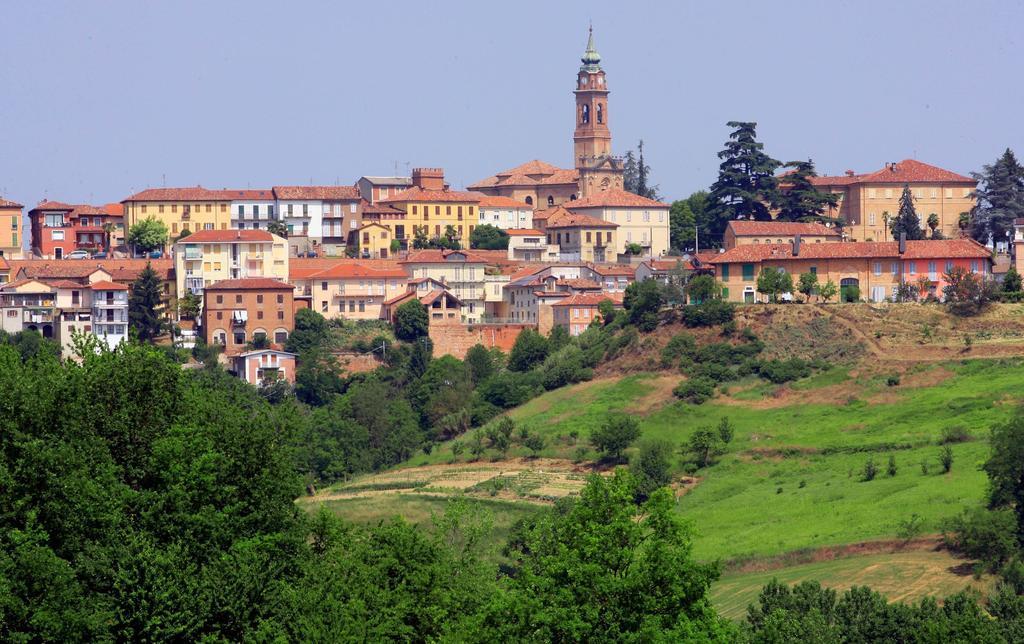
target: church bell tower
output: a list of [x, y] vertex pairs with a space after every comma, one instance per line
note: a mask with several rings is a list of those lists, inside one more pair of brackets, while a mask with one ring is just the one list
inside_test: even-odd
[[582, 64], [577, 75], [575, 93], [576, 121], [574, 136], [574, 166], [580, 173], [580, 194], [584, 197], [596, 191], [612, 188], [622, 188], [622, 165], [620, 160], [612, 156], [608, 108], [608, 90], [604, 70], [600, 67], [601, 57], [594, 47], [593, 31], [591, 26], [586, 50], [581, 60]]

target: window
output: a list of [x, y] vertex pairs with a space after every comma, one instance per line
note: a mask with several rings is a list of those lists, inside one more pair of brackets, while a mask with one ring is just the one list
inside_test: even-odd
[[276, 331], [275, 334], [275, 342], [279, 344], [283, 344], [287, 339], [287, 331]]
[[238, 345], [243, 345], [246, 341], [246, 336], [244, 330], [234, 331], [233, 337], [234, 343]]
[[729, 264], [721, 264], [721, 280], [725, 281], [729, 280]]
[[223, 295], [218, 294], [216, 297], [216, 303], [221, 304], [223, 303]]
[[439, 205], [435, 205], [434, 213], [436, 216], [440, 216], [440, 207]]
[[891, 265], [891, 273], [893, 276], [898, 275], [898, 263], [896, 262], [892, 262]]
[[649, 222], [650, 220], [650, 215], [649, 211], [643, 211], [643, 222]]
[[746, 263], [742, 265], [742, 273], [744, 281], [752, 281], [754, 278], [754, 265], [751, 263]]
[[909, 274], [914, 275], [916, 274], [916, 261], [910, 261], [909, 264]]
[[817, 275], [817, 267], [815, 266], [811, 266], [810, 269], [810, 273], [813, 275]]
[[659, 223], [664, 223], [665, 219], [665, 212], [660, 210], [658, 218]]
[[326, 281], [322, 281], [321, 284], [321, 290], [324, 291], [328, 290], [328, 282]]
[[283, 304], [284, 300], [284, 298], [283, 294], [278, 294], [277, 297], [277, 303], [279, 304]]
[[931, 188], [931, 198], [935, 199], [938, 198], [938, 188]]
[[57, 241], [63, 241], [65, 238], [65, 232], [62, 230], [51, 230], [51, 236], [52, 240]]
[[533, 204], [533, 199], [531, 196], [527, 196], [525, 199], [525, 203], [532, 206]]
[[308, 204], [302, 204], [302, 212], [303, 216], [307, 216], [308, 214]]
[[414, 205], [410, 208], [412, 208], [412, 214], [415, 215], [418, 213], [418, 207], [415, 205]]
[[264, 315], [263, 310], [261, 309], [257, 311], [257, 319], [262, 320]]
[[146, 213], [147, 209], [147, 207], [144, 203], [142, 206], [141, 204], [141, 211], [143, 214]]
[[876, 224], [876, 214], [872, 212], [873, 213], [869, 213], [868, 221], [869, 225], [873, 225], [872, 226]]
[[[164, 206], [163, 204], [159, 204], [158, 207], [158, 213], [163, 213], [164, 211]], [[146, 207], [143, 207], [143, 212], [145, 208]]]
[[868, 198], [872, 199], [876, 198], [876, 189], [874, 188], [869, 188], [867, 192], [868, 192]]
[[254, 217], [258, 217], [259, 213], [259, 205], [253, 205], [253, 215]]
[[953, 197], [953, 189], [951, 188], [946, 188], [944, 192], [945, 198], [950, 199]]
[[882, 263], [880, 262], [874, 262], [873, 269], [874, 275], [879, 276], [877, 275], [881, 275], [882, 271]]
[[287, 207], [287, 213], [289, 216], [293, 215], [293, 204], [288, 204]]
[[358, 307], [360, 312], [365, 312], [365, 301], [361, 299], [358, 303]]
[[554, 200], [553, 196], [549, 195], [547, 198], [547, 203], [549, 207], [554, 206]]
[[277, 313], [277, 317], [279, 320], [283, 320], [285, 316], [284, 311], [279, 310]]
[[237, 304], [241, 304], [242, 302], [242, 295], [240, 294], [236, 294], [235, 299], [235, 303]]
[[223, 312], [221, 311], [217, 311], [216, 314], [216, 319], [218, 320], [222, 320], [223, 318]]
[[971, 272], [973, 273], [977, 273], [979, 264], [978, 260], [974, 259], [972, 260], [971, 261]]
[[204, 230], [213, 230], [215, 226], [214, 225], [213, 223], [207, 223], [205, 224], [204, 225]]
[[244, 212], [245, 210], [244, 205], [239, 205], [238, 210], [238, 215], [240, 216], [244, 216], [245, 213]]
[[328, 302], [326, 301], [321, 301], [321, 312], [325, 313], [328, 312]]

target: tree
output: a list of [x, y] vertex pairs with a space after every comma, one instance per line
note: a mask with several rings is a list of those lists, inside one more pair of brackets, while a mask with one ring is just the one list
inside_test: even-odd
[[930, 236], [934, 239], [941, 238], [941, 233], [939, 233], [939, 237], [936, 237], [936, 233], [938, 228], [940, 224], [940, 219], [936, 213], [930, 213], [927, 218], [926, 223], [931, 232]]
[[729, 220], [738, 219], [748, 219], [766, 221], [771, 219], [770, 205], [777, 202], [777, 179], [774, 173], [781, 164], [763, 152], [763, 144], [756, 140], [756, 123], [731, 121], [726, 125], [734, 130], [730, 134], [724, 150], [718, 153], [721, 162], [718, 178], [711, 188], [708, 200], [713, 221], [711, 235], [721, 237]]
[[992, 164], [983, 166], [982, 172], [971, 175], [979, 183], [974, 193], [977, 203], [972, 217], [968, 217], [972, 237], [982, 243], [1006, 240], [1008, 233], [1013, 232], [1013, 219], [1024, 217], [1024, 169], [1010, 149], [1006, 149], [1002, 155]]
[[202, 298], [198, 295], [188, 290], [183, 296], [179, 297], [177, 304], [179, 317], [192, 320], [198, 317], [202, 304]]
[[465, 363], [469, 371], [470, 377], [474, 383], [478, 384], [483, 382], [496, 373], [498, 367], [494, 356], [491, 351], [481, 344], [477, 344], [469, 349], [465, 357]]
[[268, 232], [279, 237], [286, 238], [288, 237], [288, 229], [285, 223], [276, 219], [268, 222], [267, 227], [267, 232]]
[[111, 253], [113, 236], [118, 229], [118, 225], [108, 221], [103, 224], [102, 228], [104, 235], [104, 248], [108, 255]]
[[664, 303], [664, 298], [661, 286], [657, 280], [647, 280], [635, 281], [627, 286], [624, 295], [623, 305], [628, 314], [630, 323], [642, 331], [648, 332], [654, 330], [658, 323], [658, 313]]
[[548, 351], [549, 355], [557, 352], [566, 346], [572, 341], [566, 326], [560, 325], [554, 325], [548, 335]]
[[301, 355], [310, 350], [327, 347], [331, 341], [331, 334], [328, 321], [319, 313], [311, 309], [305, 308], [298, 310], [295, 314], [294, 329], [285, 343], [285, 351]]
[[430, 247], [430, 241], [427, 234], [426, 226], [414, 226], [413, 235], [413, 249], [425, 249]]
[[1022, 280], [1021, 276], [1017, 271], [1015, 267], [1011, 265], [1005, 274], [1003, 280], [1003, 291], [1006, 292], [1013, 293], [1020, 292], [1022, 287]]
[[838, 291], [838, 287], [832, 280], [828, 280], [819, 290], [819, 296], [823, 302], [827, 302], [837, 295]]
[[672, 480], [671, 470], [672, 468], [671, 459], [674, 448], [670, 442], [662, 440], [649, 440], [640, 445], [639, 452], [632, 465], [631, 470], [637, 478], [637, 491], [636, 500], [641, 503], [647, 500], [655, 490], [668, 486]]
[[548, 340], [534, 330], [527, 327], [519, 333], [509, 355], [508, 368], [513, 371], [524, 372], [543, 362], [548, 354]]
[[913, 197], [909, 185], [905, 183], [900, 199], [900, 205], [898, 213], [890, 222], [890, 231], [894, 240], [899, 240], [902, 234], [906, 235], [906, 240], [919, 240], [924, 239], [925, 235], [919, 218], [913, 204]]
[[698, 190], [685, 199], [675, 201], [671, 204], [669, 216], [670, 230], [670, 243], [672, 248], [680, 252], [696, 252], [698, 243], [702, 241], [706, 248], [712, 234], [712, 226], [708, 210], [708, 192]]
[[635, 190], [630, 191], [644, 198], [658, 200], [658, 186], [649, 184], [650, 167], [645, 164], [643, 150], [644, 144], [642, 138], [638, 144], [638, 154], [636, 164], [636, 179]]
[[797, 289], [804, 297], [805, 303], [809, 301], [810, 297], [818, 290], [818, 276], [814, 273], [808, 272], [799, 274]]
[[151, 343], [166, 330], [166, 322], [162, 315], [161, 286], [159, 277], [148, 261], [146, 267], [142, 270], [132, 286], [129, 301], [129, 325], [136, 333], [140, 341]]
[[138, 222], [128, 230], [127, 242], [140, 251], [147, 252], [162, 249], [168, 242], [168, 227], [161, 221], [151, 217]]
[[697, 304], [713, 300], [720, 299], [722, 291], [721, 285], [715, 279], [712, 275], [704, 274], [693, 276], [686, 285], [685, 291], [690, 303]]
[[639, 256], [643, 254], [643, 247], [638, 243], [633, 242], [625, 245], [624, 252], [626, 255]]
[[493, 250], [507, 250], [510, 239], [509, 235], [503, 230], [495, 226], [488, 224], [480, 224], [474, 228], [470, 235], [470, 248], [476, 249]]
[[327, 405], [335, 395], [343, 392], [344, 386], [341, 376], [341, 368], [335, 357], [321, 346], [314, 346], [299, 355], [298, 364], [295, 374], [295, 393], [297, 398], [305, 404], [317, 407]]
[[1016, 516], [1016, 532], [1019, 545], [1024, 543], [1024, 410], [1018, 409], [1009, 420], [992, 427], [990, 439], [990, 456], [982, 467], [989, 478], [989, 507], [994, 509], [999, 508], [1011, 508]]
[[523, 446], [530, 450], [532, 455], [536, 458], [543, 449], [545, 448], [546, 442], [543, 436], [537, 433], [530, 433], [523, 441]]
[[793, 285], [792, 276], [782, 269], [769, 266], [764, 266], [758, 276], [756, 286], [758, 292], [769, 296], [770, 301], [774, 303], [778, 301], [778, 297], [785, 293], [791, 293], [793, 290]]
[[429, 334], [429, 320], [427, 308], [417, 298], [413, 298], [399, 306], [395, 313], [394, 331], [397, 338], [406, 341], [414, 341]]
[[995, 285], [989, 280], [960, 266], [953, 266], [942, 276], [946, 283], [943, 289], [944, 298], [951, 312], [957, 315], [966, 316], [978, 315], [996, 296]]
[[625, 191], [636, 194], [638, 179], [638, 169], [636, 156], [631, 148], [625, 154], [623, 158], [623, 187]]
[[601, 426], [593, 431], [590, 438], [592, 445], [612, 461], [621, 461], [622, 453], [641, 436], [641, 430], [637, 421], [634, 417], [621, 414], [614, 414], [609, 416]]
[[605, 326], [613, 322], [618, 312], [613, 302], [609, 299], [603, 299], [598, 304], [598, 310], [601, 323]]
[[691, 531], [674, 509], [674, 500], [670, 490], [657, 490], [641, 507], [634, 504], [637, 483], [627, 471], [619, 470], [609, 478], [593, 475], [577, 500], [563, 510], [547, 510], [518, 527], [509, 550], [517, 572], [490, 599], [472, 639], [478, 641], [578, 642], [583, 641], [734, 641], [738, 635], [733, 626], [716, 614], [707, 595], [711, 584], [718, 576], [718, 565], [697, 563], [692, 557]]
[[818, 176], [811, 160], [805, 161], [792, 161], [783, 166], [792, 170], [782, 176], [784, 187], [779, 194], [777, 219], [783, 221], [819, 221], [827, 209], [837, 207], [838, 199], [836, 195], [818, 190], [810, 180]]
[[697, 466], [703, 468], [712, 464], [715, 456], [724, 453], [726, 447], [732, 440], [734, 433], [734, 429], [728, 418], [723, 418], [717, 427], [704, 426], [694, 431], [687, 444], [687, 451], [694, 456]]

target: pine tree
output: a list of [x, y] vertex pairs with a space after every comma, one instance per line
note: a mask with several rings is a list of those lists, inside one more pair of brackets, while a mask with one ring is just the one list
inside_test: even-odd
[[781, 163], [763, 152], [763, 144], [756, 140], [756, 123], [730, 121], [726, 125], [734, 129], [725, 145], [725, 149], [717, 154], [721, 160], [718, 180], [712, 185], [709, 197], [710, 209], [713, 216], [712, 235], [722, 236], [729, 220], [744, 218], [764, 221], [771, 220], [770, 205], [777, 202], [777, 179], [774, 174]]
[[648, 186], [648, 178], [650, 171], [650, 166], [646, 165], [644, 160], [643, 149], [644, 144], [642, 138], [638, 144], [637, 176], [636, 189], [634, 193], [640, 196], [651, 199], [658, 199], [658, 186]]
[[783, 181], [788, 187], [780, 193], [778, 200], [779, 211], [776, 218], [783, 221], [820, 221], [827, 208], [835, 208], [839, 202], [834, 194], [820, 191], [812, 184], [811, 179], [818, 176], [811, 160], [805, 161], [791, 161], [784, 166], [793, 170], [784, 176]]
[[623, 167], [623, 186], [626, 191], [636, 194], [638, 181], [638, 171], [636, 158], [632, 150], [628, 150], [624, 156]]
[[161, 287], [159, 277], [149, 262], [145, 267], [133, 284], [129, 301], [129, 327], [134, 329], [139, 340], [145, 342], [153, 342], [164, 330], [165, 322], [162, 316]]
[[980, 183], [975, 192], [978, 202], [971, 224], [971, 237], [985, 244], [990, 240], [1004, 240], [1013, 227], [1013, 220], [1024, 216], [1024, 168], [1009, 148], [994, 164], [983, 166], [982, 173], [972, 173], [972, 177]]
[[899, 241], [901, 233], [906, 233], [906, 240], [920, 240], [926, 237], [918, 215], [913, 204], [913, 199], [909, 185], [905, 183], [900, 199], [900, 206], [896, 217], [891, 220], [890, 228], [893, 239]]

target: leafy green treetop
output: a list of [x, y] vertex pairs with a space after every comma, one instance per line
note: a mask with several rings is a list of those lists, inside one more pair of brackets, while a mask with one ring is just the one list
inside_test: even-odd
[[785, 293], [791, 293], [794, 287], [791, 275], [780, 268], [765, 266], [761, 271], [757, 279], [756, 287], [758, 292], [769, 296], [770, 301], [774, 303], [778, 301], [779, 296]]
[[975, 192], [978, 204], [974, 213], [974, 217], [969, 219], [972, 238], [986, 244], [990, 238], [999, 241], [1006, 240], [1008, 232], [1013, 231], [1013, 219], [1024, 217], [1024, 168], [1009, 148], [998, 158], [994, 164], [983, 166], [983, 171], [979, 173], [972, 173], [972, 177], [980, 183]]
[[416, 297], [399, 306], [395, 313], [395, 320], [394, 325], [395, 335], [399, 340], [414, 341], [429, 334], [429, 319], [427, 309]]
[[509, 235], [503, 230], [495, 226], [488, 224], [482, 224], [475, 227], [470, 235], [470, 247], [474, 249], [495, 250], [507, 250], [510, 239]]
[[151, 217], [138, 222], [128, 230], [127, 242], [140, 251], [149, 252], [163, 248], [168, 242], [168, 227], [161, 221]]
[[284, 222], [277, 220], [273, 220], [267, 223], [267, 231], [282, 238], [288, 238], [288, 228]]

